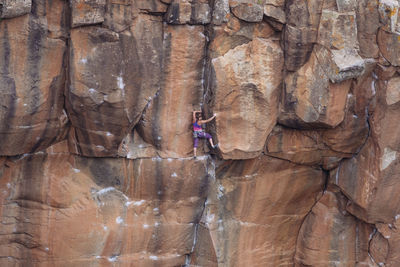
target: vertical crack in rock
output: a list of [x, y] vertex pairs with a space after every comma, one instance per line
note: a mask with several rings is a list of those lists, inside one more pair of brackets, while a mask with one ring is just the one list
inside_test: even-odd
[[327, 189], [327, 188], [329, 181], [329, 171], [327, 171], [323, 170], [325, 177], [324, 187], [323, 188], [318, 197], [315, 201], [313, 205], [312, 205], [307, 213], [304, 217], [298, 229], [297, 235], [295, 243], [295, 247], [293, 257], [293, 263], [295, 263], [295, 259], [298, 247], [298, 240], [300, 232], [307, 218], [311, 213], [313, 209], [324, 195]]
[[378, 265], [375, 260], [371, 254], [371, 245], [373, 238], [377, 233], [377, 231], [375, 227], [374, 230], [369, 237], [368, 248], [368, 255], [374, 264]]
[[[186, 259], [184, 267], [189, 267], [194, 259], [193, 258], [194, 253], [199, 253], [195, 250], [199, 248], [197, 246], [197, 242], [199, 239], [199, 228], [203, 222], [208, 220], [204, 217], [205, 215], [206, 206], [209, 201], [210, 195], [210, 185], [214, 184], [216, 180], [215, 173], [215, 160], [213, 156], [207, 156], [206, 159], [206, 180], [205, 178], [206, 184], [204, 184], [200, 190], [201, 191], [205, 190], [207, 193], [204, 201], [202, 205], [202, 209], [199, 215], [194, 223], [195, 223], [194, 235], [193, 242], [190, 253], [186, 255]], [[215, 253], [215, 247], [211, 248]]]

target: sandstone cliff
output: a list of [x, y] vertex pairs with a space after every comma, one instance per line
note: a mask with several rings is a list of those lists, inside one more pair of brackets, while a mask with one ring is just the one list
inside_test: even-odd
[[[0, 0], [0, 266], [300, 266], [400, 266], [400, 1], [393, 0]], [[201, 141], [197, 159], [193, 158], [192, 111], [202, 109], [206, 118], [217, 113], [216, 119], [208, 123], [206, 129], [219, 144], [218, 150], [211, 148], [206, 141]]]

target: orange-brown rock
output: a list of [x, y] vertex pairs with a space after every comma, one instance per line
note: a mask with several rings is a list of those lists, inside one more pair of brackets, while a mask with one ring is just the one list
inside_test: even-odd
[[377, 37], [378, 44], [380, 51], [386, 60], [390, 62], [393, 66], [400, 66], [400, 33], [391, 33], [387, 32], [384, 30], [380, 29], [378, 32]]
[[313, 0], [288, 0], [286, 3], [286, 10], [285, 8], [287, 22], [283, 36], [285, 57], [285, 66], [287, 70], [294, 71], [301, 67], [305, 63], [306, 63], [313, 49], [313, 45], [317, 39], [318, 27], [323, 5], [323, 1]]
[[373, 258], [374, 262], [375, 262], [381, 265], [386, 263], [388, 254], [389, 248], [388, 240], [383, 237], [382, 234], [377, 231], [376, 231], [371, 240], [370, 249], [369, 249], [371, 257]]
[[[145, 267], [168, 266], [303, 266], [400, 267], [400, 123], [399, 0], [31, 0], [0, 0], [0, 266], [141, 266]], [[202, 110], [203, 118], [216, 117], [204, 128], [220, 146], [210, 150], [208, 140], [200, 140], [197, 159], [193, 158], [192, 110]]]
[[377, 58], [379, 54], [379, 49], [377, 43], [376, 35], [380, 24], [379, 21], [379, 17], [377, 5], [377, 1], [359, 0], [360, 1], [355, 1], [357, 6], [356, 9], [357, 33], [360, 50], [359, 52], [362, 57], [367, 58]]
[[264, 15], [265, 15], [275, 21], [284, 24], [286, 21], [286, 15], [283, 9], [283, 7], [277, 7], [273, 5], [268, 5], [268, 4], [264, 6]]
[[197, 241], [201, 244], [213, 244], [215, 255], [199, 245], [193, 254], [206, 255], [207, 256], [192, 264], [197, 265], [202, 262], [208, 266], [292, 266], [297, 233], [303, 220], [320, 194], [324, 184], [324, 175], [322, 171], [304, 166], [292, 164], [286, 161], [263, 156], [255, 159], [242, 161], [227, 161], [216, 169], [216, 180], [212, 186], [211, 193], [206, 205], [200, 225], [202, 234], [198, 236]]
[[319, 201], [313, 206], [311, 211], [307, 216], [303, 223], [298, 236], [295, 259], [295, 266], [334, 266], [337, 262], [342, 266], [355, 266], [356, 260], [355, 258], [356, 254], [355, 245], [357, 236], [356, 227], [357, 226], [355, 218], [349, 214], [344, 210], [346, 201], [340, 192], [334, 193], [327, 190]]
[[[118, 148], [124, 138], [139, 120], [145, 107], [160, 88], [160, 84], [162, 69], [161, 63], [163, 52], [163, 28], [161, 20], [147, 15], [140, 15], [131, 26], [131, 32], [118, 33], [99, 27], [87, 27], [74, 29], [71, 34], [70, 61], [71, 83], [67, 92], [67, 105], [73, 128], [70, 132], [69, 138], [72, 152], [89, 156], [93, 155], [100, 156], [117, 156]], [[146, 62], [149, 57], [152, 61]], [[146, 30], [151, 28], [151, 32]]]
[[384, 266], [396, 266], [400, 264], [400, 256], [397, 252], [400, 247], [400, 230], [399, 232], [400, 224], [399, 219], [400, 215], [396, 215], [393, 219], [391, 223], [387, 224], [377, 223], [378, 234], [377, 232], [372, 240], [371, 249], [371, 253], [376, 263], [377, 261], [380, 265], [384, 264]]
[[318, 37], [317, 41], [319, 45], [315, 51], [319, 62], [331, 81], [334, 83], [338, 83], [351, 78], [355, 78], [363, 74], [365, 67], [365, 63], [358, 53], [359, 45], [357, 41], [357, 36], [356, 13], [352, 11], [342, 13], [330, 10], [323, 10], [318, 31]]
[[279, 118], [280, 123], [293, 127], [335, 127], [343, 121], [347, 96], [350, 88], [351, 82], [347, 81], [338, 84], [330, 83], [328, 78], [316, 55], [312, 54], [308, 62], [304, 65], [296, 72], [288, 74], [285, 79], [284, 93], [282, 98], [282, 102]]
[[366, 143], [357, 156], [340, 164], [338, 169], [332, 180], [342, 189], [345, 195], [349, 197], [351, 201], [347, 209], [358, 217], [365, 221], [373, 223], [380, 222], [389, 222], [395, 217], [398, 212], [399, 207], [398, 194], [396, 193], [400, 185], [396, 178], [399, 173], [399, 159], [400, 129], [397, 121], [400, 110], [398, 105], [387, 105], [386, 100], [387, 82], [382, 78], [377, 84], [377, 94], [376, 105], [371, 112], [369, 121], [370, 129], [370, 135]]
[[220, 26], [214, 26], [213, 28], [212, 39], [208, 48], [209, 50], [209, 55], [211, 59], [222, 56], [230, 50], [240, 45], [245, 44], [256, 38], [274, 38], [274, 30], [268, 23], [264, 22], [256, 23], [258, 24], [245, 22], [240, 20], [234, 16], [228, 14], [227, 18], [227, 23]]
[[345, 211], [346, 199], [337, 189], [331, 187], [332, 191], [325, 191], [323, 196], [319, 200], [313, 207], [311, 211], [307, 216], [304, 221], [298, 235], [294, 266], [356, 266], [375, 266], [369, 255], [368, 247], [374, 230], [366, 224], [358, 221], [350, 214]]
[[65, 78], [65, 69], [64, 55], [66, 48], [65, 42], [59, 39], [50, 38], [49, 34], [51, 30], [48, 26], [47, 21], [38, 18], [34, 15], [27, 15], [0, 22], [0, 104], [0, 155], [16, 155], [31, 152], [45, 148], [60, 139], [64, 138], [65, 126], [68, 120], [63, 105], [64, 99], [63, 94]]
[[323, 10], [321, 15], [317, 39], [318, 43], [328, 48], [340, 49], [347, 48], [358, 48], [357, 38], [356, 21], [356, 14], [353, 12], [348, 12], [342, 13], [330, 10]]
[[229, 5], [232, 13], [233, 14], [240, 19], [249, 22], [258, 22], [262, 21], [264, 12], [263, 7], [263, 5], [264, 1], [250, 0], [236, 0], [232, 1], [229, 1]]
[[387, 105], [392, 105], [398, 103], [400, 100], [400, 77], [396, 77], [392, 78], [388, 81], [386, 93], [386, 101]]
[[372, 109], [372, 100], [375, 96], [376, 90], [376, 80], [371, 73], [367, 72], [363, 76], [359, 77], [353, 84], [347, 97], [345, 116], [343, 122], [333, 129], [328, 129], [321, 132], [324, 144], [331, 148], [334, 151], [345, 153], [355, 154], [358, 153], [368, 138], [369, 132], [369, 125], [367, 120], [369, 115], [369, 109]]
[[39, 153], [2, 161], [0, 169], [2, 174], [1, 185], [0, 212], [1, 224], [0, 265], [5, 266], [34, 264], [38, 266], [81, 266], [119, 264], [123, 266], [150, 266], [155, 264], [162, 266], [181, 266], [186, 262], [186, 255], [190, 253], [194, 242], [195, 226], [201, 215], [208, 187], [207, 160], [168, 160], [152, 159], [132, 161], [121, 159], [104, 159], [86, 158], [68, 155], [67, 146], [51, 147], [47, 153]]
[[159, 152], [162, 157], [174, 157], [172, 158], [192, 156], [193, 151], [192, 121], [192, 110], [197, 109], [203, 101], [202, 99], [203, 87], [202, 72], [204, 55], [205, 35], [203, 34], [204, 26], [193, 26], [183, 25], [178, 27], [168, 26], [164, 28], [165, 41], [164, 39], [163, 76], [163, 80], [159, 82], [162, 86], [157, 94], [151, 100], [148, 105], [137, 129], [144, 141], [154, 146]]
[[215, 97], [213, 110], [217, 114], [216, 123], [216, 133], [222, 158], [240, 159], [257, 157], [261, 152], [266, 139], [276, 122], [278, 110], [277, 104], [281, 81], [281, 72], [283, 65], [283, 52], [277, 43], [267, 39], [257, 38], [249, 43], [237, 47], [229, 51], [225, 55], [212, 60], [212, 66], [215, 73], [215, 82], [214, 87]]
[[337, 127], [330, 129], [311, 129], [305, 130], [276, 126], [269, 136], [267, 140], [265, 153], [275, 157], [286, 159], [296, 163], [312, 165], [322, 165], [324, 169], [331, 169], [337, 167], [338, 162], [343, 158], [347, 158], [351, 157], [360, 150], [366, 141], [369, 133], [369, 128], [367, 120], [368, 114], [368, 110], [371, 100], [375, 94], [375, 85], [376, 81], [370, 74], [366, 74], [354, 83], [346, 97], [346, 101], [343, 121]]
[[323, 166], [324, 169], [330, 169], [336, 166], [341, 159], [351, 157], [353, 154], [349, 152], [345, 153], [333, 150], [324, 143], [323, 135], [324, 131], [300, 130], [280, 126], [276, 126], [267, 139], [265, 153], [271, 156], [288, 160], [295, 163], [302, 164]]
[[76, 27], [84, 25], [89, 25], [96, 24], [100, 23], [104, 21], [105, 8], [106, 4], [106, 0], [71, 0], [71, 23], [72, 27]]
[[159, 13], [161, 14], [166, 12], [169, 4], [173, 1], [171, 0], [167, 1], [163, 0], [127, 0], [132, 2], [134, 8], [140, 10], [140, 12]]

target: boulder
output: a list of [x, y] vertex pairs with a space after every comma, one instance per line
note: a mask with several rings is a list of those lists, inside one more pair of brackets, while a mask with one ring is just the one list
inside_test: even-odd
[[[276, 126], [269, 136], [267, 140], [265, 153], [275, 157], [286, 159], [299, 164], [318, 165], [326, 169], [336, 168], [340, 160], [344, 158], [349, 158], [358, 153], [365, 143], [369, 135], [369, 126], [367, 121], [370, 104], [375, 95], [375, 85], [376, 81], [371, 74], [364, 74], [364, 76], [359, 78], [348, 91], [345, 102], [344, 117], [342, 122], [334, 128], [324, 129], [316, 129], [310, 126], [308, 130], [299, 130], [298, 122], [289, 124], [292, 128], [280, 126]], [[293, 106], [299, 104], [293, 102]]]
[[318, 43], [324, 46], [329, 49], [336, 49], [338, 50], [346, 48], [347, 49], [358, 49], [357, 34], [356, 16], [355, 12], [351, 12], [341, 13], [329, 10], [323, 10], [320, 21], [318, 32]]
[[285, 4], [285, 0], [264, 0], [266, 5], [272, 5], [278, 7], [284, 7]]
[[104, 21], [105, 9], [106, 4], [106, 0], [70, 0], [71, 10], [71, 27], [78, 27], [84, 25], [89, 25], [101, 23]]
[[250, 22], [258, 22], [262, 21], [263, 17], [264, 10], [263, 9], [263, 1], [253, 0], [235, 0], [233, 1], [229, 1], [229, 5], [232, 13], [233, 14], [238, 18], [245, 21]]
[[400, 77], [396, 77], [392, 78], [388, 81], [386, 93], [386, 101], [387, 105], [392, 105], [398, 103], [400, 100]]
[[376, 81], [370, 73], [366, 73], [355, 81], [347, 97], [346, 106], [346, 110], [343, 122], [333, 129], [326, 129], [321, 132], [323, 143], [329, 147], [334, 151], [345, 153], [355, 154], [358, 153], [365, 143], [369, 135], [369, 122], [368, 124], [369, 111], [373, 105], [372, 103], [376, 92]]
[[378, 10], [379, 12], [380, 21], [383, 25], [382, 29], [383, 29], [389, 32], [395, 33], [397, 29], [398, 18], [399, 8], [400, 5], [398, 0], [379, 0]]
[[397, 122], [400, 110], [398, 105], [387, 105], [386, 100], [387, 82], [381, 75], [378, 80], [377, 87], [376, 105], [370, 113], [369, 118], [370, 132], [368, 140], [359, 153], [353, 158], [342, 162], [336, 172], [332, 173], [332, 179], [341, 189], [350, 200], [347, 210], [358, 217], [367, 222], [372, 223], [380, 222], [389, 223], [398, 214], [400, 209], [397, 191], [400, 185], [396, 178], [399, 174], [400, 128]]
[[379, 48], [378, 48], [376, 35], [380, 24], [379, 21], [379, 17], [377, 5], [378, 5], [377, 1], [360, 0], [356, 2], [357, 4], [356, 12], [357, 30], [358, 41], [360, 49], [359, 54], [364, 58], [377, 58], [379, 55]]
[[211, 22], [211, 19], [212, 11], [208, 2], [209, 1], [206, 1], [202, 2], [196, 2], [192, 4], [192, 16], [191, 20], [193, 24], [207, 24]]
[[400, 33], [390, 33], [382, 29], [380, 29], [377, 36], [378, 44], [380, 51], [385, 59], [389, 62], [394, 66], [400, 66]]
[[273, 28], [269, 24], [265, 22], [255, 23], [250, 23], [242, 21], [234, 16], [230, 15], [228, 17], [227, 23], [221, 26], [215, 26], [213, 29], [213, 33], [208, 48], [209, 54], [212, 59], [221, 56], [225, 55], [228, 51], [240, 45], [248, 43], [252, 40], [256, 38], [273, 38], [274, 32]]
[[53, 39], [49, 37], [50, 33], [47, 22], [42, 18], [31, 15], [27, 15], [9, 20], [1, 20], [0, 25], [0, 80], [0, 155], [17, 155], [32, 152], [43, 149], [64, 138], [68, 119], [63, 108], [64, 98], [63, 94], [65, 78], [65, 69], [64, 55], [66, 48], [65, 42], [59, 39]]
[[313, 46], [317, 39], [318, 29], [321, 14], [323, 5], [323, 1], [315, 0], [295, 0], [288, 0], [285, 7], [287, 24], [284, 31], [283, 41], [285, 56], [285, 68], [290, 71], [295, 71], [308, 61], [309, 57], [311, 54]]
[[323, 135], [323, 131], [299, 130], [280, 126], [276, 126], [267, 139], [265, 152], [266, 154], [274, 157], [288, 160], [295, 163], [300, 164], [319, 166], [323, 166], [324, 169], [330, 169], [336, 166], [342, 158], [349, 158], [354, 154], [334, 151], [324, 143]]
[[277, 7], [273, 5], [265, 5], [264, 8], [264, 15], [276, 21], [277, 22], [284, 24], [286, 23], [286, 15], [282, 7]]
[[31, 12], [32, 2], [32, 0], [1, 0], [0, 3], [0, 18], [6, 19], [21, 16], [27, 14]]
[[311, 127], [335, 127], [343, 121], [347, 95], [349, 91], [351, 83], [348, 81], [336, 84], [330, 83], [325, 71], [325, 66], [318, 59], [317, 55], [313, 54], [308, 62], [304, 65], [296, 72], [288, 74], [285, 79], [284, 93], [282, 100], [281, 110], [279, 116], [279, 122], [285, 125], [292, 127], [310, 128]]
[[215, 96], [213, 109], [217, 116], [215, 129], [221, 155], [225, 159], [241, 159], [257, 157], [261, 152], [268, 135], [276, 123], [278, 109], [277, 104], [281, 82], [281, 71], [283, 67], [283, 54], [278, 43], [265, 39], [257, 38], [249, 43], [237, 47], [224, 54], [226, 55], [212, 59], [212, 66], [215, 74], [215, 83], [213, 89]]
[[228, 21], [228, 17], [230, 13], [229, 0], [215, 0], [212, 14], [212, 23], [215, 25], [220, 25]]
[[356, 49], [349, 49], [345, 48], [338, 50], [329, 50], [322, 46], [316, 46], [315, 53], [318, 61], [331, 82], [338, 83], [343, 81], [361, 76], [364, 72], [366, 63], [364, 59], [359, 55]]

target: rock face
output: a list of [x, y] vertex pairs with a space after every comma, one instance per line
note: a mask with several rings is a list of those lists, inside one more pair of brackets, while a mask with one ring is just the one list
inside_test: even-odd
[[216, 131], [220, 150], [223, 158], [231, 158], [235, 159], [256, 157], [261, 152], [266, 139], [276, 122], [278, 111], [277, 107], [281, 78], [281, 72], [283, 65], [283, 54], [278, 44], [271, 41], [257, 38], [251, 42], [237, 47], [223, 56], [213, 59], [212, 64], [215, 75], [215, 103], [214, 110], [218, 115], [216, 122]]
[[215, 258], [208, 260], [213, 263], [209, 265], [201, 256], [192, 262], [195, 266], [242, 266], [246, 265], [275, 266], [293, 265], [293, 258], [295, 251], [296, 236], [303, 220], [322, 191], [325, 179], [323, 171], [305, 166], [295, 165], [282, 160], [263, 156], [252, 160], [227, 162], [219, 167], [216, 171], [216, 180], [211, 190], [210, 199], [207, 201], [201, 224], [209, 235], [202, 234], [197, 242], [208, 243], [215, 248], [216, 254]]
[[[227, 266], [358, 266], [400, 266], [400, 125], [400, 21], [399, 0], [112, 0], [0, 0], [0, 266]], [[203, 130], [210, 134], [217, 147], [211, 147], [207, 139], [200, 139], [196, 158], [193, 157], [193, 110], [201, 110], [204, 119], [217, 116], [203, 125]]]
[[0, 151], [2, 155], [17, 155], [32, 152], [43, 149], [63, 138], [68, 119], [64, 106], [64, 98], [63, 93], [65, 81], [65, 67], [64, 57], [66, 46], [64, 41], [52, 38], [49, 33], [51, 29], [46, 21], [40, 20], [32, 14], [9, 20], [1, 20], [0, 25], [0, 54], [2, 59], [0, 63], [1, 68], [0, 77], [1, 82], [0, 130], [1, 142]]
[[295, 125], [307, 127], [313, 126], [314, 127], [334, 127], [341, 123], [344, 117], [345, 111], [346, 99], [351, 85], [350, 81], [334, 84], [329, 81], [329, 77], [322, 66], [321, 68], [319, 57], [313, 54], [308, 62], [304, 65], [296, 72], [288, 74], [285, 79], [285, 88], [282, 109], [279, 119], [280, 123], [291, 126]]
[[[107, 264], [109, 262], [117, 261], [124, 265], [146, 266], [157, 260], [158, 264], [166, 266], [176, 266], [185, 264], [185, 254], [189, 254], [193, 246], [196, 223], [201, 215], [209, 182], [206, 170], [209, 160], [194, 161], [141, 159], [137, 160], [89, 158], [69, 155], [66, 146], [52, 149], [47, 152], [2, 162], [2, 186], [5, 190], [3, 194], [1, 215], [4, 226], [2, 227], [1, 266], [7, 266], [17, 259], [16, 263], [24, 265], [34, 261], [44, 266], [53, 266], [61, 262], [73, 265]], [[30, 180], [23, 179], [26, 175], [30, 176]], [[142, 254], [145, 246], [146, 253]]]

